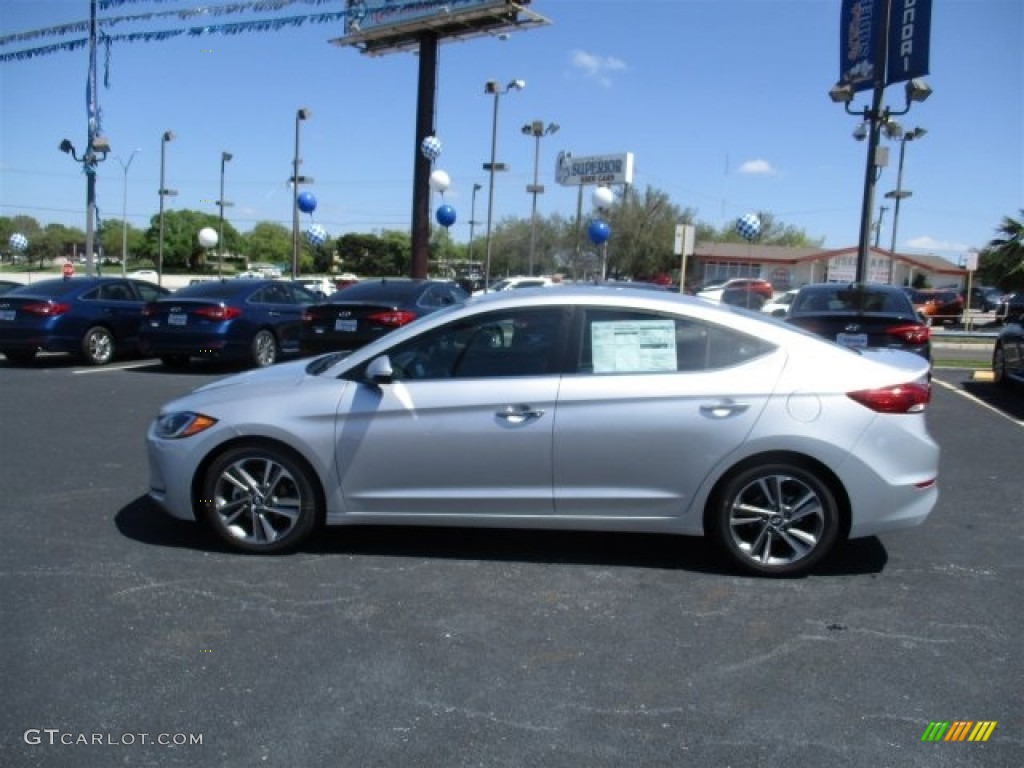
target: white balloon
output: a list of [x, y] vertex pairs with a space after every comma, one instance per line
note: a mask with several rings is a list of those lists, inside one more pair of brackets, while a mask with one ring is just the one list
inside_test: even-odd
[[442, 193], [448, 189], [451, 184], [449, 174], [442, 170], [436, 170], [431, 173], [429, 180], [430, 187], [434, 190]]
[[204, 248], [212, 248], [216, 246], [219, 240], [217, 231], [209, 226], [200, 230], [198, 234], [198, 243]]
[[611, 188], [600, 186], [594, 189], [592, 198], [594, 206], [600, 209], [609, 208], [615, 199]]

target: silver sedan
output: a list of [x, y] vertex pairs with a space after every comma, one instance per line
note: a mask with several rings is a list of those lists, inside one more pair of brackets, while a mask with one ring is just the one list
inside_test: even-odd
[[176, 518], [205, 520], [228, 543], [248, 552], [269, 553], [295, 549], [321, 525], [400, 524], [652, 532], [710, 536], [735, 566], [768, 576], [805, 574], [844, 538], [869, 536], [922, 523], [936, 503], [939, 450], [926, 429], [925, 410], [930, 398], [928, 361], [900, 350], [850, 350], [755, 313], [668, 293], [568, 287], [495, 293], [425, 317], [349, 355], [332, 354], [223, 378], [164, 406], [147, 433], [151, 496]]

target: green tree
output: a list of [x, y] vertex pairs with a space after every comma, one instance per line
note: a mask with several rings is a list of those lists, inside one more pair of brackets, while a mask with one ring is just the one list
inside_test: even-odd
[[[979, 255], [978, 280], [983, 283], [993, 285], [1007, 291], [1014, 291], [1024, 289], [1024, 221], [1005, 215], [996, 231], [997, 237], [993, 238]], [[1020, 209], [1021, 219], [1024, 219], [1024, 209]]]
[[340, 256], [342, 269], [363, 276], [392, 276], [409, 274], [411, 262], [411, 241], [408, 233], [393, 231], [385, 231], [380, 234], [347, 234], [338, 239], [335, 252]]
[[[201, 272], [207, 270], [208, 264], [215, 268], [218, 248], [229, 254], [239, 253], [245, 241], [229, 222], [224, 222], [223, 242], [209, 254], [198, 242], [198, 232], [207, 226], [217, 231], [220, 225], [219, 216], [187, 209], [171, 211], [164, 213], [163, 268], [168, 271], [190, 271]], [[145, 235], [146, 253], [153, 262], [157, 262], [159, 247], [159, 216], [154, 216]]]
[[254, 263], [291, 263], [292, 243], [292, 235], [290, 229], [280, 224], [272, 222], [260, 222], [255, 225], [251, 231], [244, 236], [244, 247], [250, 261]]

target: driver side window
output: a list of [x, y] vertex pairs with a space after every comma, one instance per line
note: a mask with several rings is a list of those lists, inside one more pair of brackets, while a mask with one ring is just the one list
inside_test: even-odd
[[454, 378], [485, 378], [542, 375], [553, 371], [564, 335], [566, 317], [560, 310], [551, 308], [535, 308], [497, 312], [451, 323], [393, 348], [389, 353], [396, 380], [424, 380]]

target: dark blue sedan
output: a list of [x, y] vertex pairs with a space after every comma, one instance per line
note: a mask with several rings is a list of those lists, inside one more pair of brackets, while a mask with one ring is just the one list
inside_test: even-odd
[[237, 360], [261, 367], [272, 365], [282, 354], [298, 353], [304, 311], [320, 299], [298, 284], [277, 280], [235, 278], [200, 282], [185, 287], [147, 307], [140, 330], [140, 344], [145, 353], [158, 357], [167, 367], [184, 367], [194, 358]]
[[102, 365], [111, 361], [117, 353], [137, 353], [138, 329], [145, 305], [169, 293], [166, 289], [145, 281], [110, 277], [79, 277], [46, 279], [20, 287], [0, 296], [0, 350], [11, 363], [25, 364], [32, 361], [39, 351], [71, 353], [94, 365]]

